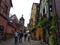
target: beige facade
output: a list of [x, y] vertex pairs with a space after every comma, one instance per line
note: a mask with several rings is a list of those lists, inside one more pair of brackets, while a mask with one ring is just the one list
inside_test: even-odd
[[36, 5], [34, 4], [33, 3], [31, 15], [32, 22], [31, 22], [33, 26], [35, 25], [35, 21], [36, 11]]
[[[39, 15], [39, 10], [40, 6], [39, 3], [33, 3], [32, 8], [30, 20], [30, 27], [34, 28], [36, 26]], [[34, 30], [33, 28], [31, 34], [32, 38], [33, 39], [42, 40], [42, 32], [41, 28], [35, 28]]]
[[48, 12], [49, 14], [48, 8], [48, 2], [47, 1], [49, 0], [41, 0], [40, 3], [41, 1], [40, 6], [40, 15], [43, 17], [45, 14], [48, 18], [49, 16]]

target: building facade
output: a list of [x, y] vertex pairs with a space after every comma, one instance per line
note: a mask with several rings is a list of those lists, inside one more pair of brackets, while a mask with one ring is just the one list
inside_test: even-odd
[[56, 13], [58, 21], [57, 23], [58, 31], [57, 30], [58, 33], [59, 38], [60, 36], [60, 12], [59, 14], [60, 10], [60, 6], [59, 3], [60, 5], [60, 0], [55, 0], [55, 8], [56, 6], [55, 10], [56, 8]]
[[48, 12], [49, 14], [48, 8], [49, 10], [48, 5], [48, 0], [40, 0], [40, 17], [43, 17], [45, 14], [48, 18], [49, 17]]
[[30, 20], [30, 23], [29, 24], [32, 31], [31, 30], [31, 35], [32, 39], [36, 40], [40, 40], [41, 35], [40, 31], [41, 32], [40, 28], [36, 28], [36, 26], [39, 20], [39, 18], [40, 14], [39, 16], [40, 8], [40, 4], [38, 3], [33, 3], [32, 8]]
[[[45, 18], [44, 16], [48, 17], [47, 18], [48, 20], [49, 16], [49, 12], [48, 7], [48, 2], [47, 1], [49, 0], [40, 0], [40, 18], [39, 16], [40, 19]], [[46, 34], [47, 34], [45, 30], [43, 30], [42, 33], [42, 37], [44, 42], [45, 42], [47, 37]]]
[[[46, 41], [49, 42], [50, 45], [52, 45], [52, 44], [55, 45], [55, 44], [58, 45], [55, 42], [57, 38], [57, 35], [55, 34], [60, 31], [59, 30], [60, 28], [59, 28], [59, 11], [60, 11], [60, 8], [59, 7], [60, 7], [60, 5], [59, 5], [59, 0], [40, 0], [40, 15], [42, 18], [45, 15], [49, 21], [47, 24], [50, 23], [53, 26], [57, 27], [57, 29], [56, 28], [54, 28], [55, 32], [53, 35], [51, 30], [50, 27], [47, 28], [47, 31], [45, 31], [43, 30], [45, 33], [43, 33], [43, 40], [45, 40], [45, 43]], [[53, 40], [53, 36], [55, 39]], [[54, 42], [55, 44], [52, 43]], [[56, 20], [57, 22], [55, 22]], [[53, 25], [52, 22], [53, 22]], [[50, 22], [51, 21], [51, 23]], [[59, 36], [59, 34], [58, 35]], [[44, 35], [46, 35], [44, 36]], [[47, 39], [49, 39], [47, 40]], [[57, 24], [57, 25], [56, 25]], [[49, 29], [48, 29], [49, 28]], [[52, 40], [53, 40], [53, 41]], [[54, 41], [55, 40], [55, 41]]]
[[9, 18], [9, 22], [11, 23], [10, 26], [11, 24], [14, 28], [14, 32], [15, 30], [18, 31], [19, 29], [19, 22], [17, 16], [15, 14], [13, 15]]
[[18, 31], [19, 27], [18, 20], [15, 14], [13, 16], [9, 17], [10, 9], [13, 5], [12, 4], [12, 0], [0, 0], [0, 40], [4, 40], [12, 37], [14, 33], [15, 29], [16, 30]]
[[36, 25], [38, 18], [37, 20], [39, 13], [39, 3], [33, 3], [31, 13], [30, 22], [31, 26], [35, 27], [34, 26]]
[[[8, 18], [9, 18], [9, 12], [11, 7], [12, 7], [12, 1], [11, 0], [0, 0], [0, 25], [2, 25], [2, 26], [0, 26], [0, 27], [2, 27], [2, 28], [0, 28], [1, 29], [0, 32], [2, 33], [0, 34], [0, 38], [3, 38], [4, 33], [7, 31], [7, 26], [8, 25], [7, 22], [8, 22]], [[3, 34], [2, 34], [3, 31]], [[2, 28], [4, 28], [2, 29]]]

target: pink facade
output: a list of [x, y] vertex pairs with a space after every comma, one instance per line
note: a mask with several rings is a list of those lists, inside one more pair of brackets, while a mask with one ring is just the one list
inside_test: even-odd
[[7, 20], [3, 19], [4, 18], [0, 16], [0, 25], [1, 23], [4, 27], [4, 32], [6, 32]]
[[60, 0], [55, 0], [56, 6], [56, 10], [59, 18], [60, 16]]
[[58, 21], [58, 26], [57, 24], [58, 28], [58, 33], [60, 37], [60, 20], [59, 22], [60, 18], [60, 0], [55, 0], [56, 8], [57, 15], [59, 20]]
[[16, 29], [11, 26], [9, 24], [7, 27], [7, 31], [6, 29], [7, 33], [12, 34], [13, 34], [15, 30]]
[[11, 6], [12, 8], [12, 4], [11, 0], [1, 0], [0, 5], [0, 25], [1, 23], [4, 27], [4, 32], [6, 32], [8, 24], [8, 22], [9, 14], [8, 16]]

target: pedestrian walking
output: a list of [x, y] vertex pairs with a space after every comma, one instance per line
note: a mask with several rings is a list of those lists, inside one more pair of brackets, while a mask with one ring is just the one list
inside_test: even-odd
[[24, 41], [26, 41], [27, 35], [26, 31], [24, 34]]
[[22, 41], [23, 34], [21, 30], [19, 33], [19, 42], [23, 42]]
[[15, 38], [15, 43], [19, 42], [18, 41], [18, 32], [16, 30], [14, 34]]
[[30, 33], [28, 33], [28, 41], [30, 41], [30, 37], [31, 37]]

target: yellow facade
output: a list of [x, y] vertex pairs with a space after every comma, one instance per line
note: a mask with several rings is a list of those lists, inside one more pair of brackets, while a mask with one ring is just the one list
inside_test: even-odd
[[42, 40], [43, 36], [43, 32], [42, 28], [38, 28], [34, 31], [36, 32], [36, 36], [37, 40], [41, 40], [42, 42], [43, 38]]
[[34, 27], [35, 23], [35, 19], [37, 8], [36, 4], [33, 4], [32, 7], [31, 18], [32, 19], [31, 23]]
[[[31, 15], [30, 20], [31, 18], [30, 23], [33, 28], [36, 24], [35, 25], [36, 21], [37, 17], [36, 19], [37, 11], [37, 3], [33, 3], [32, 8]], [[33, 39], [42, 40], [43, 36], [42, 38], [42, 28], [36, 28], [31, 34], [31, 35]]]

